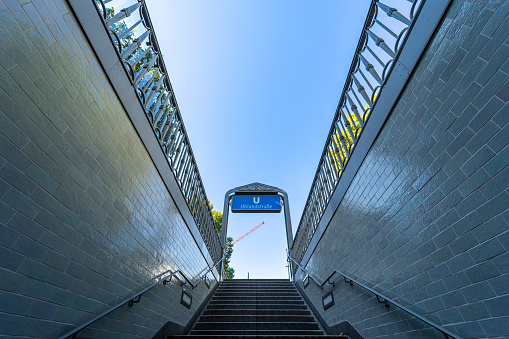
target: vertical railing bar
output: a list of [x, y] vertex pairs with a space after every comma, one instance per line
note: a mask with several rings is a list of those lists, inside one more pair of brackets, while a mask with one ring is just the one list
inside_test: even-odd
[[[366, 49], [377, 61], [382, 67], [385, 67], [386, 64], [377, 56], [371, 48], [370, 48], [367, 44]], [[363, 55], [361, 59], [361, 60], [363, 59], [367, 61], [364, 57]], [[375, 79], [377, 79], [376, 76]], [[372, 64], [371, 66], [373, 67]], [[368, 67], [367, 65], [366, 67]]]
[[183, 169], [186, 163], [187, 159], [187, 150], [185, 138], [183, 138], [183, 142], [181, 146], [181, 151], [179, 160], [176, 163], [175, 171], [176, 175], [175, 176], [178, 184], [182, 189], [181, 180], [181, 176], [183, 172]]
[[375, 22], [379, 25], [395, 38], [397, 39], [398, 37], [398, 35], [391, 30], [381, 22], [377, 19], [375, 19]]
[[[357, 104], [358, 102], [361, 106], [362, 105], [359, 101], [356, 95], [355, 96], [355, 92], [352, 87], [351, 90], [346, 92], [345, 94], [351, 104], [352, 115], [358, 120], [361, 125], [362, 125], [362, 122], [357, 110], [357, 106], [351, 98], [349, 93], [352, 93], [357, 100]], [[357, 126], [355, 126], [356, 131], [357, 130]], [[351, 119], [352, 121], [353, 123], [353, 119]]]
[[[329, 169], [331, 172], [331, 179], [332, 191], [334, 190], [336, 181], [337, 181], [337, 175], [335, 165], [332, 161], [331, 157], [330, 156], [330, 152], [328, 151], [326, 155], [327, 161], [328, 161]], [[329, 144], [329, 151], [331, 146]]]
[[361, 68], [358, 68], [358, 71], [361, 75], [365, 81], [366, 83], [370, 88], [371, 92], [374, 92], [375, 89], [368, 80], [364, 74], [364, 73]]
[[[158, 93], [164, 79], [165, 75], [162, 75], [158, 72], [156, 72], [160, 74], [160, 78], [159, 79], [156, 83], [151, 86], [148, 86], [147, 89], [148, 90], [150, 94], [147, 97], [145, 104], [145, 108], [147, 108], [149, 104], [155, 96]], [[153, 87], [151, 88], [149, 90], [149, 87]]]
[[[146, 94], [146, 93], [148, 89], [151, 85], [157, 75], [158, 73], [159, 75], [159, 71], [156, 71], [152, 73], [152, 74], [145, 84], [140, 88], [142, 92]], [[148, 98], [145, 102], [145, 108], [148, 103]]]
[[183, 180], [184, 191], [189, 195], [189, 193], [188, 189], [190, 185], [190, 181], [193, 173], [194, 173], [193, 160], [191, 159], [188, 165], [188, 168], [186, 168], [185, 173]]
[[[362, 97], [365, 99], [368, 106], [372, 106], [372, 104], [371, 100], [366, 92], [364, 87], [355, 76], [355, 74], [352, 74], [352, 78], [354, 81], [354, 82], [358, 89], [359, 93], [361, 93]], [[357, 97], [357, 99], [359, 103], [359, 105], [363, 106], [363, 105]], [[362, 108], [363, 112], [365, 112], [366, 108], [364, 107]]]
[[[171, 121], [168, 116], [167, 110], [165, 110], [165, 113], [161, 122], [162, 124], [160, 140], [163, 142], [171, 126]], [[163, 123], [164, 121], [164, 125]]]
[[128, 61], [134, 68], [148, 53], [152, 51], [150, 49], [146, 49], [144, 52], [139, 55], [136, 59], [132, 60], [126, 59], [126, 61]]
[[336, 166], [334, 162], [333, 162], [331, 158], [330, 151], [331, 146], [329, 144], [328, 148], [328, 152], [327, 150], [326, 158], [328, 159], [329, 168], [332, 173], [333, 179], [333, 187], [337, 179]]
[[182, 170], [182, 174], [180, 176], [180, 180], [182, 181], [182, 185], [184, 188], [185, 179], [187, 176], [188, 171], [189, 173], [189, 168], [191, 164], [192, 163], [190, 154], [189, 153], [187, 149], [186, 154], [185, 163]]
[[345, 162], [341, 159], [345, 159], [348, 155], [344, 151], [344, 145], [342, 144], [340, 139], [341, 135], [341, 129], [338, 123], [338, 121], [337, 121], [333, 124], [335, 125], [333, 138], [335, 147], [334, 146], [334, 151], [337, 152], [338, 159], [340, 162], [341, 168], [338, 170], [342, 170], [344, 163]]
[[187, 154], [188, 156], [187, 147], [187, 141], [184, 137], [183, 140], [181, 152], [181, 154], [176, 166], [176, 176], [177, 182], [181, 187], [181, 177], [184, 171], [184, 168], [187, 162]]
[[126, 30], [126, 31], [119, 35], [119, 38], [122, 39], [135, 28], [143, 21], [139, 20], [138, 21]]
[[194, 217], [195, 213], [196, 207], [196, 196], [198, 191], [197, 186], [197, 176], [196, 171], [193, 171], [192, 181], [191, 186], [191, 191], [192, 193], [190, 197], [191, 200], [193, 205], [192, 206], [191, 213]]
[[147, 31], [141, 35], [137, 38], [133, 40], [129, 46], [121, 53], [121, 57], [125, 60], [129, 56], [136, 51], [137, 48], [141, 47], [142, 44], [145, 39], [149, 36], [150, 32], [151, 31]]
[[141, 69], [135, 77], [134, 83], [136, 85], [144, 78], [147, 73], [151, 71], [158, 57], [157, 54], [154, 54], [149, 62], [141, 67]]
[[395, 57], [395, 52], [391, 50], [382, 38], [378, 37], [375, 33], [370, 30], [367, 30], [368, 34], [373, 40], [378, 47], [379, 47], [389, 55], [393, 58]]
[[180, 127], [180, 122], [177, 115], [177, 109], [174, 107], [168, 106], [168, 110], [170, 110], [172, 114], [169, 114], [168, 119], [170, 125], [169, 129], [165, 135], [165, 143], [168, 143], [168, 140], [172, 139], [175, 143], [178, 131]]
[[172, 169], [173, 170], [174, 170], [176, 162], [176, 158], [178, 154], [178, 149], [180, 141], [180, 140], [182, 136], [179, 132], [180, 126], [179, 121], [175, 122], [178, 124], [175, 129], [175, 131], [170, 137], [171, 141], [170, 146], [171, 144], [171, 151], [173, 152], [170, 158], [170, 162]]
[[337, 129], [334, 129], [333, 143], [329, 149], [330, 155], [334, 160], [334, 165], [336, 172], [336, 181], [338, 181], [340, 177], [340, 173], [342, 169], [342, 160], [340, 159], [344, 156], [340, 153], [339, 145], [337, 140]]
[[[155, 126], [157, 122], [158, 122], [162, 115], [166, 110], [166, 107], [168, 104], [170, 97], [169, 93], [168, 92], [164, 100], [164, 104], [163, 102], [159, 105], [156, 104], [155, 108], [156, 106], [157, 108], [158, 106], [156, 115], [154, 117], [154, 126]], [[162, 100], [164, 92], [161, 92], [159, 100], [162, 101]], [[173, 108], [170, 106], [168, 106], [168, 110], [170, 110]], [[171, 116], [170, 119], [171, 121]]]
[[186, 140], [185, 135], [182, 134], [182, 137], [178, 145], [177, 156], [175, 160], [175, 169], [174, 167], [175, 175], [178, 183], [179, 169], [183, 161], [183, 156], [184, 158], [185, 152]]
[[323, 195], [324, 188], [323, 181], [323, 168], [321, 168], [319, 174], [317, 183], [318, 183], [317, 195], [318, 199], [318, 207], [319, 213], [317, 214], [321, 214], [322, 206], [324, 204]]
[[331, 190], [332, 189], [330, 177], [330, 169], [328, 168], [327, 159], [325, 156], [324, 160], [323, 171], [323, 175], [325, 184], [326, 192], [326, 196], [325, 200], [327, 201]]
[[[355, 137], [352, 130], [351, 131], [350, 122], [347, 118], [347, 116], [342, 108], [340, 108], [341, 115], [343, 116], [344, 121], [344, 125], [342, 124], [345, 132], [347, 132], [352, 139], [352, 142], [355, 142]], [[349, 140], [344, 142], [349, 144], [348, 145], [349, 152], [350, 154], [350, 142]], [[348, 113], [348, 108], [346, 104], [342, 107], [347, 110]], [[340, 119], [340, 123], [342, 123], [342, 122]], [[345, 134], [346, 137], [346, 133]]]
[[321, 168], [319, 174], [319, 178], [317, 182], [318, 184], [317, 188], [318, 208], [319, 211], [317, 217], [317, 224], [319, 220], [319, 216], [321, 213], [322, 207], [324, 203], [323, 196], [324, 187], [323, 184], [323, 171], [322, 173], [323, 168]]

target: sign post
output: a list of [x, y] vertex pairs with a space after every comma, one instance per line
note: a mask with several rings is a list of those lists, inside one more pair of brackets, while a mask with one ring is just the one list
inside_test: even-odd
[[[283, 205], [284, 211], [286, 230], [288, 251], [290, 251], [293, 243], [293, 234], [291, 224], [288, 195], [285, 191], [279, 188], [262, 184], [256, 182], [251, 184], [242, 186], [229, 190], [225, 195], [223, 210], [223, 217], [221, 237], [222, 247], [226, 247], [228, 216], [231, 204], [232, 213], [280, 213]], [[290, 267], [290, 272], [294, 271]], [[289, 265], [292, 266], [291, 260]], [[293, 281], [293, 276], [290, 277]]]

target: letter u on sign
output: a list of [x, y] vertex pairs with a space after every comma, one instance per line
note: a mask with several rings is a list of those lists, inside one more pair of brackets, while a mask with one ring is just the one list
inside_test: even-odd
[[257, 204], [260, 202], [260, 197], [253, 197], [253, 201], [256, 205]]

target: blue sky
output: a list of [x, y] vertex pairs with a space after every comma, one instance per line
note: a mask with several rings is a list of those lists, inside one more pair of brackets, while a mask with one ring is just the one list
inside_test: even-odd
[[[369, 0], [341, 1], [296, 1], [280, 0], [242, 1], [146, 0], [169, 75], [209, 199], [217, 210], [222, 210], [225, 191], [255, 181], [282, 188], [288, 192], [294, 234], [298, 225], [352, 59], [369, 6]], [[285, 259], [286, 239], [283, 214], [230, 214], [228, 234], [234, 238], [264, 219], [266, 224], [235, 245], [231, 266], [236, 269], [236, 278], [246, 278], [249, 271], [250, 278], [288, 278]]]

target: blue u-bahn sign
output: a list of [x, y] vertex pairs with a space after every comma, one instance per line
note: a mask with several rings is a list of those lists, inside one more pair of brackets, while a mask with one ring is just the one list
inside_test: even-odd
[[232, 213], [279, 213], [281, 210], [281, 198], [277, 195], [236, 195], [232, 197]]

